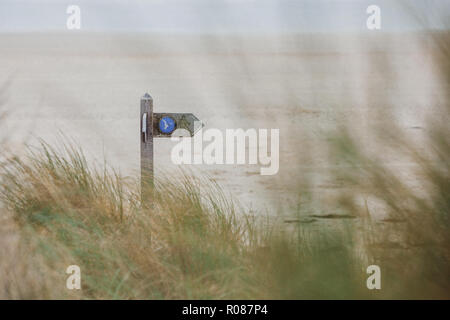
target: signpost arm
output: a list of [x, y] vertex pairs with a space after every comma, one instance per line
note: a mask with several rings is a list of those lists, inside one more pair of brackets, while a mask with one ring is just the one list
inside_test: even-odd
[[140, 162], [141, 170], [141, 202], [144, 203], [151, 199], [151, 194], [153, 186], [153, 98], [147, 93], [141, 98], [140, 105], [140, 141], [141, 163]]

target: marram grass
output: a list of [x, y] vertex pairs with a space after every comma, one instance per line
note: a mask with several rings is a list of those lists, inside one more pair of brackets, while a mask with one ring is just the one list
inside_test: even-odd
[[[140, 202], [140, 191], [136, 180], [124, 178], [112, 170], [97, 170], [88, 165], [80, 149], [66, 145], [58, 150], [42, 142], [41, 148], [32, 150], [25, 159], [12, 158], [3, 164], [1, 171], [1, 236], [2, 252], [0, 278], [0, 297], [12, 299], [235, 299], [372, 298], [449, 298], [449, 257], [439, 255], [448, 252], [448, 243], [434, 244], [419, 251], [406, 249], [394, 255], [388, 247], [376, 246], [381, 230], [353, 206], [346, 206], [350, 213], [361, 217], [359, 222], [338, 223], [333, 227], [310, 228], [301, 224], [290, 230], [273, 219], [256, 218], [247, 214], [210, 180], [195, 178], [182, 172], [174, 183], [173, 178], [156, 181], [150, 205], [144, 207]], [[366, 267], [377, 262], [387, 273], [382, 279], [382, 290], [368, 290], [366, 286]], [[81, 269], [81, 290], [67, 290], [65, 269], [70, 265], [78, 265]], [[438, 208], [431, 207], [428, 215], [442, 214], [448, 219], [447, 197], [436, 192]], [[405, 236], [416, 236], [412, 227], [399, 231]], [[426, 229], [421, 231], [435, 235], [436, 229]], [[407, 196], [407, 190], [401, 188], [402, 196]]]

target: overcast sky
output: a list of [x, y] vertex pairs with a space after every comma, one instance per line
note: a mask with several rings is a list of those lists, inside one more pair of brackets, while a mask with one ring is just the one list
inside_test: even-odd
[[[67, 10], [68, 5], [78, 5], [81, 10], [82, 31], [135, 32], [188, 32], [192, 33], [239, 32], [264, 33], [273, 32], [355, 32], [366, 31], [367, 7], [373, 3], [381, 8], [382, 31], [408, 31], [421, 29], [424, 25], [413, 18], [412, 12], [426, 18], [428, 28], [443, 28], [442, 21], [450, 21], [450, 0], [277, 0], [71, 0], [0, 0], [0, 32], [41, 31], [66, 31]], [[409, 4], [410, 9], [401, 2]]]

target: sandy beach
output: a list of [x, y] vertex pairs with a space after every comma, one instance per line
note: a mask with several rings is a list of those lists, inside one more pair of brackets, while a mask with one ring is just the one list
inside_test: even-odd
[[[48, 34], [42, 33], [26, 34], [0, 34], [0, 83], [11, 80], [4, 101], [9, 115], [1, 130], [1, 136], [8, 136], [10, 147], [21, 150], [24, 143], [35, 145], [38, 137], [52, 143], [60, 133], [77, 141], [90, 159], [101, 163], [105, 160], [126, 175], [136, 174], [139, 168], [139, 99], [146, 91], [153, 96], [155, 112], [192, 112], [205, 123], [205, 129], [276, 128], [280, 130], [280, 169], [276, 176], [260, 176], [258, 165], [197, 165], [187, 166], [197, 174], [210, 176], [248, 208], [257, 212], [288, 213], [298, 205], [301, 177], [307, 177], [326, 199], [342, 186], [336, 181], [330, 180], [326, 172], [331, 166], [323, 149], [317, 146], [326, 141], [328, 131], [350, 121], [368, 148], [375, 148], [367, 128], [392, 117], [405, 133], [418, 143], [426, 129], [426, 116], [438, 112], [436, 108], [445, 91], [434, 73], [426, 38], [418, 34], [336, 35], [328, 34], [312, 35], [220, 36], [141, 34], [121, 34], [117, 35], [74, 33]], [[170, 160], [170, 151], [174, 143], [167, 139], [157, 139], [155, 143], [155, 176], [178, 169]], [[404, 169], [406, 178], [409, 164], [386, 153], [386, 164]]]

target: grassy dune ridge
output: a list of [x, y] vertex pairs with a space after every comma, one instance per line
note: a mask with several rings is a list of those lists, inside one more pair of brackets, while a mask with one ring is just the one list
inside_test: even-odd
[[[8, 241], [16, 265], [0, 275], [2, 298], [181, 299], [272, 298], [276, 299], [321, 298], [449, 298], [449, 267], [448, 208], [449, 172], [445, 162], [423, 162], [423, 169], [428, 193], [418, 196], [385, 168], [378, 166], [359, 152], [349, 136], [342, 134], [333, 144], [333, 152], [341, 161], [350, 162], [359, 170], [339, 171], [341, 178], [386, 203], [390, 219], [383, 223], [371, 219], [367, 209], [355, 204], [353, 195], [343, 194], [338, 203], [350, 215], [358, 217], [357, 221], [337, 220], [332, 227], [326, 225], [316, 228], [300, 223], [291, 230], [281, 223], [248, 215], [210, 180], [197, 178], [181, 172], [178, 177], [156, 182], [150, 207], [141, 206], [137, 181], [122, 177], [111, 169], [101, 171], [90, 167], [79, 148], [65, 145], [58, 149], [43, 143], [39, 149], [30, 149], [27, 159], [11, 158], [2, 165], [1, 186], [2, 215], [5, 220], [10, 216], [10, 223], [19, 235], [16, 241]], [[383, 271], [383, 291], [366, 289], [366, 267], [371, 264], [379, 264]], [[72, 264], [80, 265], [82, 275], [82, 291], [66, 290], [66, 268]], [[447, 136], [441, 136], [435, 149], [442, 160], [448, 159], [450, 147]], [[398, 237], [398, 241], [390, 240], [393, 231]]]
[[[176, 182], [158, 181], [154, 190], [154, 200], [149, 208], [140, 207], [139, 189], [134, 181], [127, 181], [114, 172], [99, 172], [89, 168], [80, 150], [66, 146], [60, 151], [42, 143], [42, 150], [31, 152], [28, 161], [13, 159], [3, 166], [2, 183], [2, 200], [13, 215], [13, 219], [19, 227], [27, 255], [42, 259], [43, 266], [37, 270], [45, 281], [32, 285], [43, 286], [36, 298], [78, 297], [91, 298], [295, 298], [310, 294], [303, 291], [306, 284], [318, 297], [330, 294], [340, 296], [343, 285], [349, 295], [354, 291], [350, 269], [357, 268], [352, 259], [343, 239], [335, 238], [333, 244], [338, 250], [327, 255], [327, 264], [323, 266], [323, 255], [328, 250], [325, 237], [316, 248], [310, 248], [311, 243], [300, 233], [293, 235], [276, 226], [236, 212], [236, 205], [225, 196], [217, 185], [185, 175]], [[83, 275], [83, 291], [74, 294], [65, 289], [65, 268], [71, 264], [79, 264]], [[328, 281], [337, 282], [330, 290], [315, 289], [316, 284], [326, 287]], [[200, 191], [199, 183], [209, 185], [207, 194]], [[344, 283], [343, 278], [349, 278], [350, 282]], [[336, 269], [330, 268], [334, 260]]]

